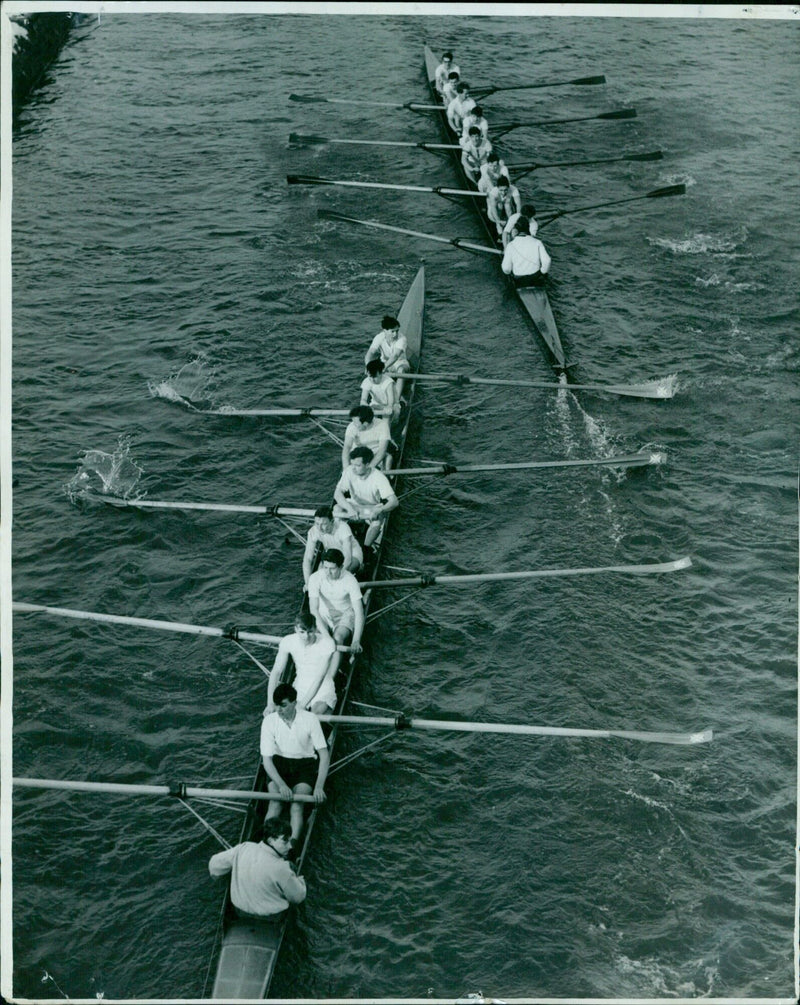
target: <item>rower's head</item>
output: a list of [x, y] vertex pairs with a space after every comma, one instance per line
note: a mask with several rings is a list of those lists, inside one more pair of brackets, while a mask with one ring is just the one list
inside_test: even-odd
[[282, 857], [286, 857], [291, 847], [291, 826], [287, 818], [277, 817], [264, 820], [262, 832], [262, 841], [271, 847]]
[[329, 533], [332, 531], [334, 522], [332, 505], [325, 505], [317, 508], [314, 515], [316, 527], [324, 533]]
[[295, 633], [300, 636], [302, 640], [308, 644], [312, 644], [316, 641], [318, 634], [317, 624], [315, 618], [311, 615], [310, 611], [304, 608], [300, 612], [295, 620]]
[[376, 358], [369, 361], [365, 367], [367, 375], [375, 382], [380, 382], [386, 366], [380, 358]]
[[333, 579], [338, 579], [341, 575], [344, 563], [344, 556], [340, 549], [330, 548], [323, 553], [321, 563], [321, 567], [328, 578]]
[[367, 405], [360, 405], [350, 409], [350, 418], [357, 422], [361, 430], [371, 425], [375, 417], [373, 409]]
[[515, 236], [526, 235], [530, 235], [530, 220], [524, 215], [520, 215], [514, 227], [514, 232]]
[[382, 320], [382, 327], [383, 331], [398, 335], [400, 330], [400, 323], [395, 317], [386, 315]]
[[374, 458], [374, 453], [369, 447], [361, 445], [355, 448], [350, 454], [350, 463], [356, 475], [365, 476], [369, 473], [371, 464]]
[[451, 63], [454, 57], [452, 51], [447, 51], [442, 54], [442, 61], [445, 63]]
[[467, 97], [469, 94], [469, 84], [463, 81], [459, 81], [455, 89], [457, 94], [463, 97]]
[[522, 204], [521, 214], [528, 219], [528, 233], [532, 236], [536, 236], [538, 229], [538, 224], [535, 219], [536, 211], [534, 204], [530, 203]]
[[452, 84], [458, 81], [461, 75], [456, 71], [450, 71], [448, 74], [448, 79]]
[[481, 106], [477, 105], [472, 108], [472, 115], [477, 118], [481, 118], [483, 115], [483, 110]]
[[273, 702], [276, 707], [277, 714], [283, 719], [288, 722], [293, 721], [296, 711], [297, 692], [291, 684], [285, 683], [281, 683], [277, 685], [273, 694]]
[[497, 182], [497, 188], [500, 190], [501, 194], [507, 194], [510, 188], [510, 184], [509, 180], [505, 175], [501, 175]]
[[472, 125], [474, 126], [469, 127], [468, 132], [469, 137], [475, 142], [479, 141], [481, 137], [481, 131], [479, 127]]

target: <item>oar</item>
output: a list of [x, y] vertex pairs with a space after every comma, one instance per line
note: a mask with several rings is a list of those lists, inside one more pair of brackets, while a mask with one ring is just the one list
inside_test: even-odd
[[204, 798], [248, 801], [252, 800], [311, 803], [317, 802], [313, 795], [293, 794], [287, 797], [280, 794], [251, 790], [238, 790], [203, 788], [188, 785], [184, 783], [175, 783], [171, 785], [154, 785], [24, 778], [12, 778], [12, 784], [17, 787], [26, 788], [112, 794], [166, 796], [183, 799], [188, 798]]
[[580, 207], [569, 210], [561, 210], [551, 214], [545, 214], [548, 218], [539, 224], [539, 229], [549, 224], [563, 216], [617, 205], [642, 200], [684, 195], [686, 190], [684, 184], [678, 184], [653, 190], [643, 195], [614, 200], [592, 205]]
[[419, 468], [400, 468], [387, 471], [386, 476], [410, 476], [443, 475], [484, 472], [538, 469], [551, 469], [575, 467], [609, 466], [616, 467], [638, 467], [663, 464], [666, 460], [666, 454], [655, 451], [649, 453], [582, 460], [532, 461], [490, 464], [471, 464], [462, 466], [446, 463]]
[[503, 250], [473, 243], [460, 238], [452, 239], [379, 223], [375, 221], [367, 221], [356, 219], [334, 211], [319, 209], [318, 214], [319, 218], [347, 222], [367, 227], [399, 233], [457, 247], [463, 249], [495, 255], [503, 255]]
[[597, 120], [625, 120], [635, 118], [637, 113], [635, 109], [624, 109], [588, 116], [574, 117], [551, 120], [537, 120], [515, 121], [509, 123], [501, 124], [492, 127], [492, 138], [497, 139], [511, 131], [520, 128], [539, 127]]
[[663, 154], [660, 150], [638, 154], [628, 154], [617, 157], [577, 161], [544, 163], [533, 162], [525, 164], [508, 165], [508, 171], [514, 175], [515, 180], [518, 180], [535, 170], [561, 167], [588, 166], [621, 162], [650, 162], [663, 160]]
[[225, 407], [220, 409], [199, 409], [197, 414], [218, 416], [237, 417], [344, 417], [350, 414], [350, 409], [314, 407], [279, 407], [248, 409], [238, 409]]
[[538, 578], [546, 578], [608, 573], [620, 573], [638, 575], [644, 575], [671, 572], [691, 567], [691, 560], [688, 556], [671, 562], [637, 565], [625, 565], [601, 567], [587, 567], [547, 570], [530, 570], [500, 573], [485, 573], [453, 575], [442, 575], [426, 574], [411, 578], [373, 581], [368, 584], [370, 589], [374, 588], [449, 585], [457, 586], [478, 583]]
[[310, 104], [333, 104], [360, 105], [417, 111], [441, 111], [442, 105], [430, 105], [414, 102], [399, 103], [359, 99], [346, 99], [290, 94], [289, 101]]
[[[605, 466], [622, 468], [658, 465], [666, 461], [665, 453], [657, 451], [628, 455], [572, 460], [532, 461], [458, 465], [446, 462], [424, 467], [391, 469], [385, 472], [386, 477], [465, 474], [482, 472]], [[185, 511], [200, 511], [268, 516], [314, 517], [315, 508], [290, 507], [277, 504], [269, 505], [138, 499], [128, 499], [109, 495], [87, 494], [87, 499], [121, 508]]]
[[419, 141], [421, 142], [403, 141], [373, 140], [356, 139], [333, 137], [325, 137], [317, 135], [304, 135], [291, 133], [289, 137], [290, 144], [305, 146], [310, 145], [338, 144], [416, 148], [428, 150], [461, 150], [460, 146], [456, 144], [447, 144], [435, 142]]
[[648, 742], [678, 745], [693, 745], [712, 741], [714, 732], [710, 729], [692, 733], [652, 732], [621, 730], [607, 730], [540, 726], [534, 725], [430, 720], [411, 718], [401, 714], [393, 718], [388, 717], [323, 714], [318, 717], [322, 722], [369, 726], [393, 726], [400, 731], [410, 729], [470, 732], [513, 735], [600, 738], [614, 737]]
[[[54, 616], [82, 620], [173, 632], [276, 645], [281, 641], [282, 636], [275, 636], [241, 630], [236, 626], [221, 628], [119, 615], [56, 607], [20, 602], [12, 602], [12, 610], [19, 613], [42, 613]], [[341, 652], [350, 652], [349, 647], [340, 645], [336, 648]], [[298, 510], [289, 510], [286, 515], [297, 515]], [[313, 518], [314, 510], [306, 511], [298, 511], [304, 514], [309, 512]]]
[[597, 75], [567, 80], [497, 86], [486, 88], [482, 87], [470, 88], [471, 96], [483, 98], [499, 92], [527, 89], [535, 89], [562, 86], [581, 86], [600, 85], [606, 83], [605, 75]]
[[438, 186], [434, 187], [344, 180], [335, 180], [313, 175], [287, 175], [287, 184], [292, 185], [323, 185], [392, 190], [436, 194], [444, 197], [457, 196], [468, 196], [482, 198], [486, 198], [486, 194], [472, 190], [462, 190]]
[[618, 394], [627, 395], [632, 398], [670, 398], [674, 395], [677, 382], [674, 374], [668, 377], [663, 377], [659, 380], [650, 380], [641, 384], [554, 384], [539, 380], [503, 380], [493, 377], [469, 377], [460, 373], [403, 373], [403, 380], [418, 380], [449, 384], [477, 384], [501, 387], [523, 387], [554, 391], [604, 391], [610, 394]]

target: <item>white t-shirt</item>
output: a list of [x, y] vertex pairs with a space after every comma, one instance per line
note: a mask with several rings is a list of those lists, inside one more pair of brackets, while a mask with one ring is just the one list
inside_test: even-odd
[[[316, 640], [313, 644], [306, 644], [300, 635], [294, 633], [283, 638], [279, 644], [277, 655], [292, 656], [296, 673], [293, 685], [297, 693], [298, 708], [302, 709], [306, 707], [311, 697], [311, 692], [316, 686], [327, 667], [336, 648], [334, 641], [329, 635], [318, 633]], [[333, 682], [326, 678], [320, 685], [313, 701], [323, 701], [334, 708], [336, 697]]]
[[337, 486], [337, 490], [349, 495], [350, 500], [359, 506], [373, 506], [386, 502], [396, 495], [387, 477], [381, 471], [373, 470], [365, 477], [358, 476], [352, 467], [348, 467], [344, 472]]
[[321, 609], [341, 613], [354, 609], [362, 602], [361, 588], [355, 576], [347, 570], [343, 570], [337, 579], [331, 579], [326, 573], [325, 568], [320, 568], [309, 577], [308, 586], [309, 603], [316, 601]]
[[387, 366], [407, 357], [407, 338], [401, 331], [396, 340], [391, 340], [388, 331], [382, 330], [374, 338], [367, 352], [367, 358], [373, 358], [377, 356]]
[[327, 745], [317, 715], [297, 707], [292, 724], [287, 724], [277, 711], [263, 716], [261, 732], [260, 750], [263, 757], [272, 757], [276, 755], [293, 758], [306, 758], [315, 756], [316, 751], [325, 749]]

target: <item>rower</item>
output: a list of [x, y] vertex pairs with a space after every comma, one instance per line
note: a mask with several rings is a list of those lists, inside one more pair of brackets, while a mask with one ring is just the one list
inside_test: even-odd
[[507, 246], [502, 261], [502, 271], [513, 276], [516, 287], [543, 286], [552, 260], [541, 241], [529, 233], [529, 222], [526, 217], [520, 216], [515, 227], [514, 236]]
[[294, 632], [281, 639], [269, 678], [267, 704], [264, 715], [275, 711], [274, 694], [291, 660], [294, 668], [294, 678], [291, 682], [296, 690], [298, 707], [319, 715], [332, 713], [336, 705], [336, 693], [334, 679], [340, 660], [340, 655], [331, 636], [318, 630], [315, 619], [308, 610], [302, 609], [295, 621]]
[[390, 428], [387, 420], [376, 416], [370, 405], [358, 405], [350, 410], [350, 421], [345, 431], [342, 453], [342, 470], [346, 470], [350, 463], [352, 451], [357, 447], [364, 446], [369, 447], [373, 455], [372, 468], [377, 468], [383, 463], [390, 444]]
[[344, 557], [338, 549], [332, 548], [324, 552], [320, 566], [309, 578], [308, 587], [309, 611], [315, 619], [319, 631], [329, 634], [337, 645], [350, 645], [351, 652], [361, 652], [360, 642], [364, 626], [364, 608], [360, 586], [354, 575], [343, 568]]
[[538, 222], [535, 220], [536, 210], [533, 203], [522, 204], [521, 211], [513, 214], [509, 217], [503, 230], [502, 238], [503, 248], [505, 248], [511, 239], [518, 220], [521, 216], [525, 216], [529, 222], [529, 233], [535, 237], [538, 230]]
[[462, 127], [462, 136], [466, 134], [472, 126], [477, 126], [479, 129], [483, 138], [488, 141], [488, 137], [489, 127], [488, 122], [483, 113], [482, 107], [477, 105], [464, 116]]
[[501, 176], [487, 196], [487, 214], [489, 218], [496, 226], [498, 238], [501, 238], [506, 224], [511, 215], [521, 213], [521, 198], [518, 190], [505, 176]]
[[454, 57], [452, 51], [447, 51], [442, 54], [442, 62], [436, 67], [434, 80], [437, 92], [441, 95], [451, 72], [460, 73], [460, 68], [453, 61]]
[[390, 421], [399, 415], [400, 405], [397, 394], [397, 386], [392, 376], [385, 373], [384, 363], [379, 359], [372, 359], [365, 365], [366, 375], [361, 384], [361, 397], [360, 404], [371, 407], [376, 416]]
[[[276, 686], [273, 697], [276, 711], [265, 715], [262, 721], [260, 747], [264, 768], [269, 778], [268, 792], [278, 793], [288, 800], [293, 794], [313, 794], [315, 803], [322, 803], [325, 799], [324, 786], [330, 763], [330, 755], [319, 719], [311, 712], [297, 708], [297, 692], [291, 684], [282, 683]], [[304, 821], [304, 804], [292, 801], [290, 807], [291, 840], [294, 845], [298, 844]], [[266, 820], [281, 816], [282, 801], [273, 800], [268, 803]]]
[[460, 81], [460, 73], [457, 71], [451, 71], [448, 76], [443, 88], [442, 95], [443, 105], [444, 103], [445, 109], [456, 96], [456, 89]]
[[510, 175], [504, 162], [494, 151], [488, 155], [485, 163], [481, 167], [481, 175], [477, 185], [478, 189], [487, 196], [491, 190], [497, 183], [500, 177], [505, 176], [510, 182]]
[[385, 373], [400, 374], [410, 369], [410, 364], [407, 358], [407, 340], [405, 335], [401, 333], [400, 323], [396, 318], [387, 315], [382, 318], [382, 329], [374, 338], [365, 356], [365, 365], [375, 358], [380, 358], [384, 364]]
[[287, 821], [275, 817], [264, 820], [260, 841], [246, 841], [212, 856], [208, 865], [210, 876], [219, 877], [231, 874], [230, 897], [236, 914], [243, 919], [268, 922], [279, 922], [285, 918], [291, 904], [300, 904], [306, 897], [307, 892], [305, 879], [297, 875], [287, 857], [292, 847], [292, 828]]
[[351, 451], [349, 467], [345, 470], [334, 491], [335, 503], [334, 514], [348, 520], [364, 521], [369, 524], [364, 539], [365, 549], [371, 546], [379, 536], [388, 513], [399, 505], [399, 501], [387, 477], [373, 467], [373, 453], [368, 447], [360, 446]]
[[476, 103], [469, 95], [469, 85], [462, 81], [457, 84], [455, 90], [455, 96], [449, 103], [447, 107], [447, 119], [451, 128], [456, 134], [460, 136], [463, 130], [463, 118], [467, 114], [475, 107]]
[[334, 518], [332, 506], [319, 506], [315, 512], [314, 523], [308, 532], [303, 560], [303, 568], [304, 588], [307, 588], [309, 578], [313, 569], [314, 560], [318, 549], [325, 551], [331, 548], [336, 548], [342, 552], [344, 559], [344, 569], [355, 574], [363, 563], [363, 554], [360, 546], [347, 522]]
[[461, 162], [463, 169], [472, 182], [476, 185], [480, 174], [481, 168], [492, 151], [491, 142], [483, 136], [479, 127], [474, 125], [468, 129], [467, 133], [461, 136], [459, 143], [462, 149]]

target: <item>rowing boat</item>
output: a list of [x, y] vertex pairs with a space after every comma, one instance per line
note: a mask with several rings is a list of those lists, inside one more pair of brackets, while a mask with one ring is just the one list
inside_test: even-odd
[[[556, 372], [563, 372], [567, 366], [565, 352], [545, 289], [532, 287], [526, 288], [516, 288], [512, 277], [507, 277], [507, 281], [515, 293], [518, 302], [546, 346]], [[440, 116], [441, 127], [449, 142], [457, 144], [459, 138], [450, 127], [445, 114], [445, 109], [435, 85], [435, 71], [439, 62], [430, 48], [425, 46], [424, 53], [427, 78], [433, 99], [441, 109]], [[497, 246], [496, 229], [486, 215], [485, 199], [473, 196], [468, 199], [481, 221], [491, 244]], [[476, 187], [463, 168], [458, 149], [452, 150], [453, 160], [461, 181], [461, 188], [476, 191]]]
[[[289, 920], [273, 923], [244, 920], [236, 915], [227, 892], [223, 906], [221, 922], [222, 938], [212, 995], [214, 999], [258, 999], [266, 997]], [[421, 266], [408, 292], [397, 316], [408, 343], [407, 354], [412, 373], [418, 370], [422, 341], [425, 292], [425, 271]], [[397, 466], [401, 463], [412, 413], [415, 381], [398, 382], [405, 405], [392, 430], [392, 437], [398, 448], [394, 461]], [[378, 580], [387, 517], [381, 536], [372, 547], [372, 557], [362, 576], [365, 616], [369, 610], [372, 594], [368, 582]], [[267, 803], [254, 800], [249, 803], [240, 841], [259, 840]], [[338, 689], [336, 714], [341, 715], [348, 698], [356, 667], [355, 659], [346, 658], [340, 667], [341, 681]], [[318, 811], [315, 805], [307, 821], [302, 846], [298, 859], [298, 871], [302, 871]], [[267, 790], [268, 779], [260, 759], [252, 790], [262, 792]], [[339, 724], [334, 724], [327, 741], [332, 757]]]

